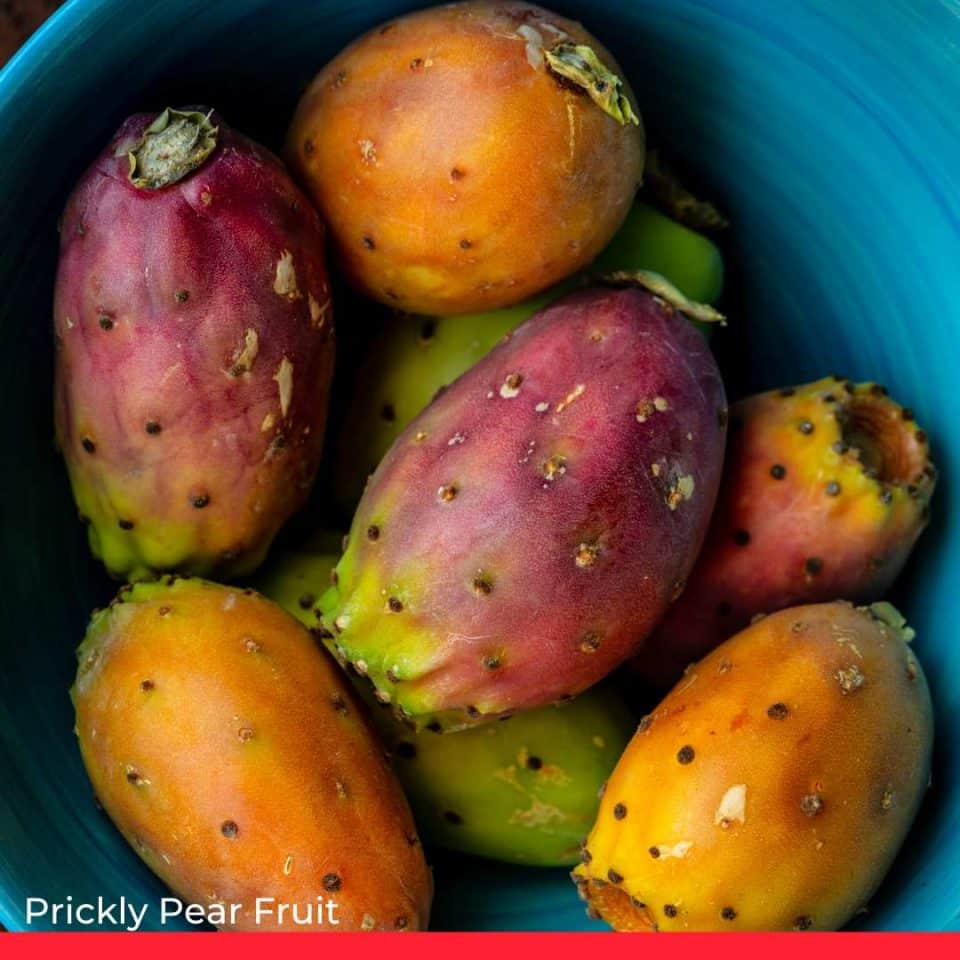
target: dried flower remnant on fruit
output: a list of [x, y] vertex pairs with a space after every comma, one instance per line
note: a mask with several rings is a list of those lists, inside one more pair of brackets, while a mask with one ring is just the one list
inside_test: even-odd
[[562, 41], [543, 53], [550, 69], [565, 80], [583, 89], [602, 110], [622, 125], [639, 125], [640, 121], [633, 109], [620, 77], [608, 69], [599, 59], [591, 47]]
[[161, 112], [145, 130], [138, 144], [128, 153], [130, 182], [138, 188], [154, 190], [175, 183], [203, 164], [216, 148], [219, 128], [211, 122], [210, 115], [194, 111], [181, 111], [169, 108]]

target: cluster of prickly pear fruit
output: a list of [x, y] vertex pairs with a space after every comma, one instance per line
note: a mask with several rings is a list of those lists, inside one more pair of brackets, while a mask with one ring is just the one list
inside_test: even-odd
[[[373, 709], [373, 718], [409, 798], [423, 840], [448, 849], [526, 865], [555, 866], [574, 864], [579, 854], [579, 843], [596, 816], [599, 791], [633, 733], [634, 719], [619, 694], [609, 685], [585, 692], [569, 704], [543, 707], [516, 715], [507, 723], [489, 724], [446, 737], [412, 730], [385, 709]], [[303, 551], [281, 554], [258, 577], [259, 589], [312, 629], [317, 626], [316, 595], [328, 584], [338, 555]], [[367, 685], [357, 684], [371, 701]]]
[[[199, 580], [171, 578], [125, 588], [110, 607], [94, 615], [79, 653], [79, 667], [73, 696], [80, 749], [97, 798], [141, 859], [188, 903], [231, 905], [221, 924], [236, 929], [416, 929], [426, 927], [431, 895], [431, 881], [407, 803], [384, 758], [361, 703], [341, 673], [304, 628], [279, 607], [254, 593]], [[318, 908], [318, 894], [336, 905], [331, 914]], [[274, 902], [274, 913], [265, 915], [257, 906], [261, 899]]]
[[621, 930], [836, 930], [867, 903], [899, 849], [928, 785], [932, 739], [932, 709], [924, 675], [908, 645], [913, 633], [889, 603], [859, 608], [844, 602], [792, 608], [763, 618], [696, 664], [653, 712], [646, 716], [607, 785], [598, 817], [573, 876], [590, 910]]
[[[589, 276], [647, 271], [664, 276], [692, 301], [712, 304], [722, 292], [723, 264], [719, 250], [709, 239], [676, 222], [643, 202], [637, 201], [613, 240], [583, 276], [572, 278], [518, 304], [493, 311], [449, 317], [419, 317], [390, 311], [376, 320], [373, 333], [364, 338], [364, 356], [351, 375], [346, 390], [349, 400], [338, 434], [332, 493], [341, 509], [352, 512], [362, 492], [365, 481], [409, 422], [426, 407], [433, 397], [482, 358], [504, 336], [559, 297], [588, 282]], [[712, 326], [705, 324], [701, 328], [708, 333]]]
[[333, 359], [333, 332], [321, 220], [273, 154], [234, 131], [213, 113], [193, 109], [130, 117], [77, 185], [64, 212], [55, 300], [57, 434], [92, 550], [118, 578], [144, 579], [166, 570], [235, 577], [259, 565], [279, 527], [306, 499], [319, 463]]
[[682, 596], [673, 606], [635, 664], [637, 672], [656, 684], [672, 683], [686, 666], [747, 624], [752, 616], [796, 604], [843, 598], [862, 603], [881, 599], [903, 566], [927, 520], [936, 477], [925, 432], [916, 423], [912, 412], [896, 403], [882, 386], [831, 377], [805, 385], [770, 391], [741, 400], [730, 409], [729, 445], [721, 490], [707, 540]]
[[[308, 194], [329, 219], [346, 278], [390, 307], [444, 315], [392, 314], [357, 331], [366, 351], [349, 374], [330, 499], [351, 510], [373, 470], [342, 550], [324, 533], [276, 557], [254, 590], [171, 576], [126, 588], [90, 622], [72, 695], [82, 756], [100, 802], [142, 859], [178, 894], [225, 928], [400, 930], [425, 928], [433, 889], [417, 833], [441, 848], [529, 865], [569, 865], [590, 914], [622, 930], [835, 929], [866, 903], [901, 845], [928, 782], [933, 725], [929, 696], [904, 619], [882, 598], [923, 530], [936, 479], [923, 429], [879, 387], [834, 378], [748, 397], [730, 410], [706, 336], [724, 278], [719, 250], [702, 234], [726, 224], [653, 156], [648, 186], [675, 220], [633, 199], [646, 150], [631, 91], [613, 58], [581, 26], [528, 3], [477, 0], [402, 17], [363, 37], [328, 64], [304, 95], [289, 133], [288, 155]], [[55, 305], [57, 434], [93, 551], [114, 575], [140, 581], [176, 571], [232, 578], [254, 571], [285, 521], [305, 502], [319, 464], [334, 355], [322, 221], [273, 155], [199, 108], [130, 117], [78, 185], [64, 212]], [[632, 732], [622, 693], [604, 678], [622, 664], [659, 685], [712, 649]]]
[[643, 290], [594, 290], [571, 295], [534, 316], [451, 386], [408, 426], [377, 469], [358, 508], [334, 585], [320, 601], [328, 647], [372, 681], [379, 697], [415, 724], [454, 728], [571, 697], [598, 681], [638, 649], [685, 581], [704, 536], [719, 482], [726, 418], [723, 384], [706, 342], [669, 303]]

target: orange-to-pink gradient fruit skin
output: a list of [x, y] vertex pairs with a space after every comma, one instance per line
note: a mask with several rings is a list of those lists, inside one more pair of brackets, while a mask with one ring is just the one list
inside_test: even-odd
[[[79, 669], [72, 693], [80, 750], [97, 799], [136, 852], [174, 892], [189, 903], [239, 905], [231, 929], [412, 930], [426, 928], [432, 891], [430, 876], [406, 801], [350, 683], [299, 622], [258, 594], [197, 579], [165, 580], [126, 587], [108, 609], [95, 613], [79, 651]], [[295, 927], [290, 914], [257, 917], [257, 897], [297, 906], [302, 918], [318, 896], [336, 903], [337, 926], [321, 911], [320, 921]]]
[[880, 385], [829, 377], [808, 384], [768, 391], [737, 402], [731, 407], [728, 449], [721, 489], [708, 537], [687, 586], [632, 666], [637, 674], [655, 686], [667, 687], [681, 675], [684, 667], [748, 624], [752, 616], [797, 604], [845, 598], [859, 603], [881, 600], [903, 567], [927, 522], [936, 479], [927, 437], [909, 410], [896, 403]]
[[791, 608], [765, 617], [727, 641], [689, 670], [677, 685], [643, 721], [606, 785], [596, 823], [586, 842], [573, 878], [590, 909], [618, 929], [675, 931], [834, 930], [867, 904], [903, 843], [928, 786], [933, 735], [932, 707], [924, 675], [908, 643], [913, 634], [889, 603], [857, 608], [845, 601]]
[[435, 399], [401, 434], [374, 474], [357, 510], [334, 585], [320, 602], [329, 648], [372, 679], [380, 696], [417, 723], [454, 727], [563, 699], [587, 689], [637, 651], [688, 575], [709, 522], [722, 467], [726, 395], [709, 346], [692, 324], [661, 299], [641, 290], [596, 288], [568, 296], [530, 318]]
[[602, 251], [626, 216], [642, 176], [645, 143], [639, 120], [616, 120], [579, 87], [551, 71], [543, 53], [563, 42], [589, 46], [619, 81], [636, 114], [636, 105], [622, 72], [610, 54], [581, 25], [530, 3], [481, 1], [440, 6], [399, 17], [367, 33], [336, 56], [321, 70], [300, 101], [288, 135], [286, 157], [328, 224], [341, 268], [361, 291], [396, 308], [415, 313], [442, 315], [490, 310], [520, 301], [586, 266]]
[[57, 435], [92, 549], [114, 576], [136, 580], [170, 571], [231, 577], [248, 573], [260, 563], [280, 526], [306, 499], [320, 460], [333, 360], [333, 327], [324, 251], [324, 230], [317, 214], [274, 155], [210, 115], [217, 145], [199, 166], [165, 187], [151, 188], [132, 183], [130, 155], [158, 115], [140, 113], [128, 119], [76, 186], [63, 214], [54, 309], [56, 352], [55, 406]]

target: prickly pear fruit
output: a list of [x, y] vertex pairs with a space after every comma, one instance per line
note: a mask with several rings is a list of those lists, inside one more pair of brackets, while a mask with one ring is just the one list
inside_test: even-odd
[[831, 930], [842, 926], [871, 896], [891, 864], [913, 820], [928, 783], [932, 737], [932, 710], [925, 678], [906, 642], [913, 634], [889, 603], [857, 608], [844, 601], [789, 609], [766, 617], [728, 641], [695, 666], [642, 724], [610, 779], [574, 878], [590, 908], [620, 930]]
[[140, 580], [165, 570], [234, 576], [257, 567], [278, 529], [306, 498], [319, 461], [332, 365], [332, 322], [320, 220], [275, 157], [207, 112], [166, 110], [160, 115], [131, 116], [76, 187], [64, 211], [55, 301], [57, 434], [92, 549], [113, 575]]
[[901, 570], [926, 522], [937, 473], [931, 463], [927, 438], [910, 411], [896, 404], [879, 385], [829, 378], [805, 385], [767, 392], [740, 401], [731, 409], [730, 440], [720, 494], [708, 538], [686, 589], [634, 663], [638, 673], [656, 684], [669, 685], [685, 667], [747, 624], [752, 616], [796, 604], [844, 597], [860, 603], [880, 599]]
[[[508, 862], [557, 867], [577, 862], [580, 841], [595, 819], [600, 789], [629, 740], [634, 728], [633, 718], [616, 690], [603, 684], [582, 694], [569, 705], [547, 706], [519, 714], [505, 723], [490, 724], [445, 736], [412, 731], [386, 710], [374, 710], [373, 719], [394, 760], [394, 769], [404, 787], [423, 839], [440, 847]], [[328, 585], [337, 554], [289, 553], [273, 558], [259, 579], [260, 589], [311, 628], [318, 623], [312, 600], [319, 585]]]
[[720, 251], [711, 240], [665, 215], [647, 204], [638, 201], [633, 206], [625, 221], [611, 242], [589, 268], [594, 273], [642, 270], [655, 272], [665, 277], [693, 301], [712, 303], [718, 299], [723, 289], [724, 267]]
[[577, 862], [581, 841], [596, 818], [600, 789], [627, 745], [636, 723], [618, 693], [603, 683], [566, 704], [549, 705], [518, 714], [504, 723], [491, 723], [440, 737], [429, 731], [414, 733], [382, 711], [385, 742], [395, 758], [394, 767], [410, 801], [424, 841], [447, 849], [513, 863], [542, 866], [565, 866]]
[[[73, 696], [80, 747], [95, 793], [117, 827], [151, 869], [188, 903], [238, 905], [222, 924], [237, 929], [311, 927], [329, 928], [329, 918], [316, 906], [320, 896], [336, 903], [337, 930], [423, 928], [427, 922], [431, 884], [408, 806], [370, 728], [365, 709], [339, 671], [302, 626], [274, 604], [256, 594], [202, 581], [167, 579], [125, 588], [111, 607], [94, 615], [79, 651], [79, 667]], [[257, 916], [256, 898], [274, 898], [274, 913]], [[297, 909], [281, 914], [280, 903]]]
[[421, 314], [446, 315], [495, 309], [521, 301], [575, 273], [595, 258], [623, 222], [643, 174], [644, 138], [632, 92], [614, 58], [581, 25], [531, 3], [476, 1], [435, 7], [406, 14], [361, 36], [327, 63], [302, 96], [288, 134], [287, 157], [328, 223], [344, 274], [365, 294], [395, 308]]
[[363, 358], [351, 375], [348, 390], [350, 399], [338, 435], [332, 492], [338, 504], [349, 516], [359, 500], [366, 481], [397, 437], [434, 396], [489, 352], [501, 338], [574, 286], [572, 280], [511, 307], [480, 313], [435, 318], [393, 313], [381, 317], [365, 346]]
[[[338, 437], [333, 487], [337, 504], [352, 513], [367, 478], [408, 423], [429, 403], [433, 396], [489, 352], [502, 336], [567, 292], [587, 282], [581, 274], [519, 304], [493, 311], [449, 317], [431, 318], [394, 313], [385, 315], [375, 328], [362, 361], [351, 376], [348, 391], [350, 398]], [[667, 278], [692, 300], [708, 303], [716, 299], [722, 290], [723, 264], [718, 248], [709, 240], [640, 202], [636, 202], [612, 242], [590, 268], [590, 273], [653, 271]], [[712, 330], [711, 324], [702, 324], [701, 330]]]
[[594, 289], [569, 296], [533, 317], [437, 398], [402, 434], [376, 471], [358, 508], [335, 584], [320, 601], [329, 648], [372, 680], [380, 696], [416, 723], [452, 728], [572, 696], [592, 685], [637, 650], [687, 576], [705, 531], [718, 484], [725, 430], [725, 398], [718, 369], [702, 337], [666, 301], [638, 289]]
[[316, 603], [330, 585], [332, 572], [340, 556], [342, 537], [322, 530], [313, 536], [297, 550], [273, 550], [266, 564], [257, 573], [252, 583], [260, 593], [272, 600], [312, 630], [320, 627], [320, 613]]

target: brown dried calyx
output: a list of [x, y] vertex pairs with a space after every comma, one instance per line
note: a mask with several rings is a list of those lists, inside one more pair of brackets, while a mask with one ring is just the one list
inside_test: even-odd
[[647, 154], [644, 181], [652, 201], [669, 216], [696, 231], [711, 233], [719, 232], [729, 227], [729, 222], [711, 202], [697, 198], [681, 181], [673, 169], [662, 157], [658, 149], [650, 149]]
[[935, 474], [929, 468], [929, 451], [925, 434], [916, 428], [912, 415], [890, 399], [882, 388], [864, 385], [855, 389], [853, 393], [845, 393], [837, 411], [844, 446], [856, 454], [862, 464], [879, 482], [894, 485], [915, 485], [918, 493], [928, 499], [934, 486]]
[[145, 130], [139, 142], [128, 153], [130, 166], [129, 179], [134, 186], [143, 189], [159, 189], [177, 182], [201, 166], [216, 148], [219, 129], [211, 120], [212, 112], [186, 111], [166, 108]]

